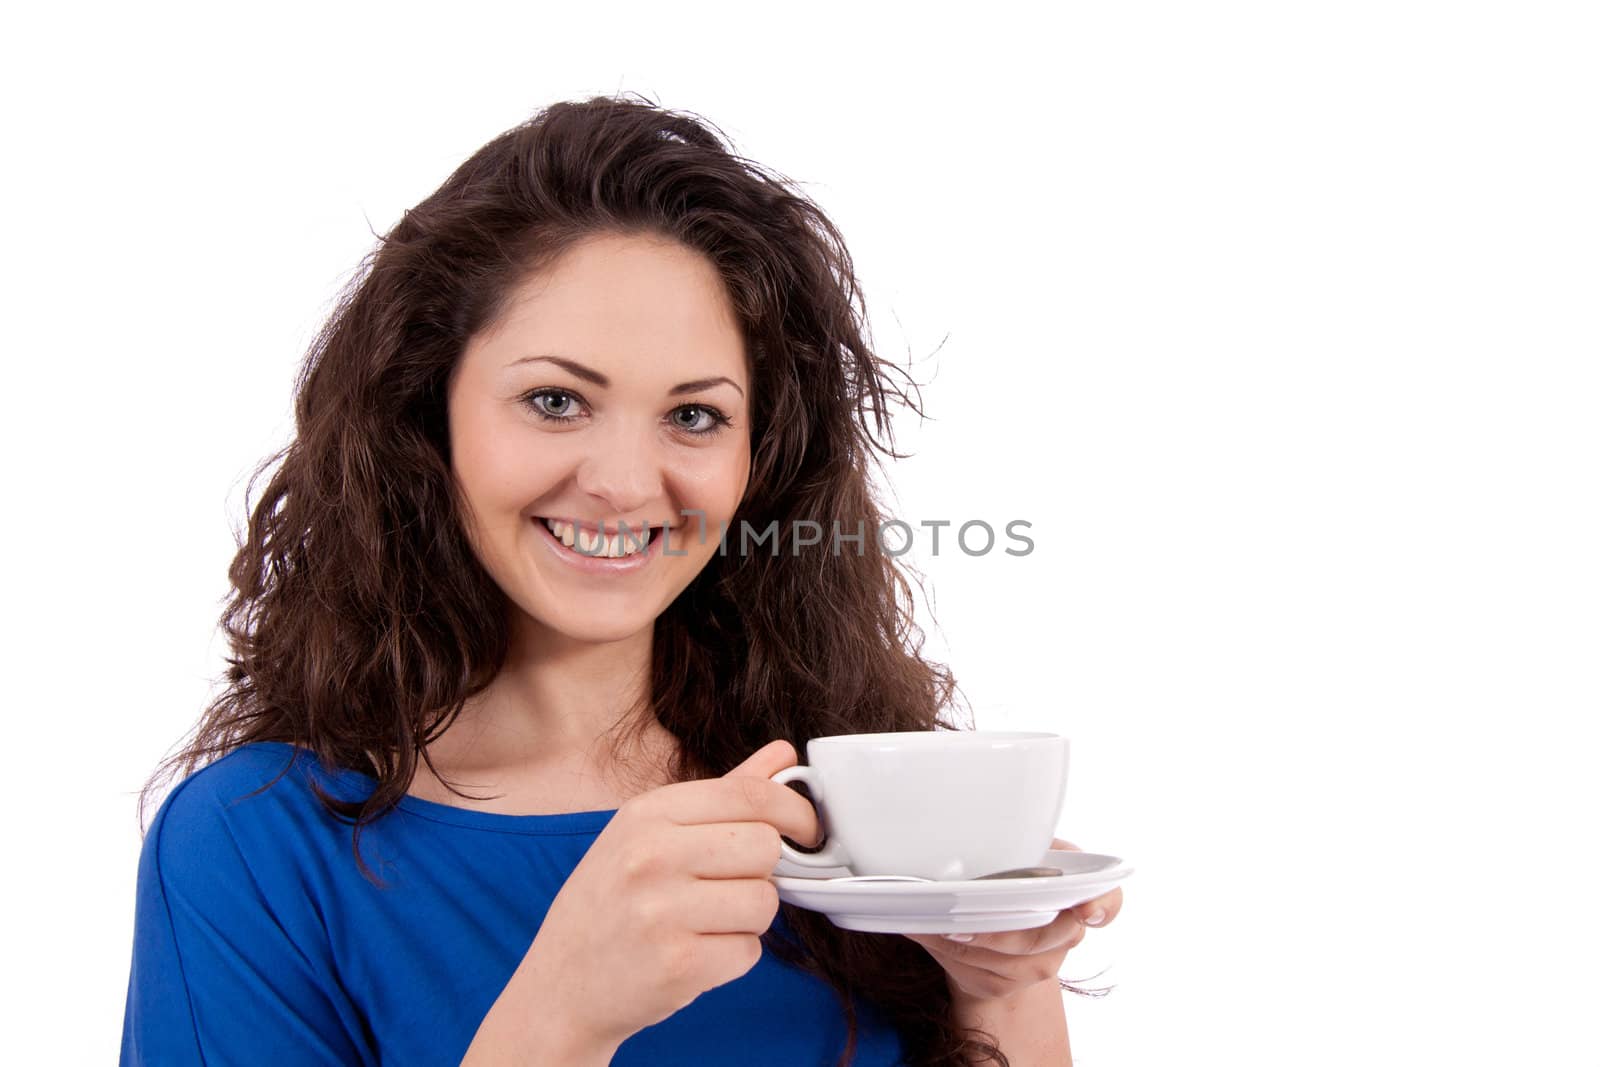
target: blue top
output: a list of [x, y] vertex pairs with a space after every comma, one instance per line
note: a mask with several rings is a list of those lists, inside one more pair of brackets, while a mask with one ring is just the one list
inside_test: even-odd
[[[505, 815], [457, 808], [406, 795], [396, 809], [362, 830], [362, 859], [389, 888], [379, 889], [358, 870], [351, 846], [352, 824], [334, 819], [308, 789], [308, 771], [338, 799], [364, 799], [376, 780], [357, 772], [324, 768], [310, 752], [267, 791], [241, 799], [279, 774], [292, 754], [291, 745], [265, 742], [246, 745], [188, 776], [167, 795], [147, 833], [140, 854], [131, 970], [121, 1048], [121, 1067], [372, 1065], [454, 1067], [529, 947], [556, 893], [616, 810], [547, 815]], [[706, 992], [672, 1016], [629, 1036], [612, 1059], [613, 1065], [796, 1065], [832, 1067], [845, 1044], [845, 1017], [831, 986], [765, 952], [754, 969]], [[871, 1005], [858, 999], [857, 1067], [902, 1065], [900, 1038]], [[781, 910], [775, 922], [787, 934]]]

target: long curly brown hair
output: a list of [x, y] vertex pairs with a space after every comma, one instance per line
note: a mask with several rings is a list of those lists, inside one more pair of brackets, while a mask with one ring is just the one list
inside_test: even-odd
[[[940, 715], [960, 697], [948, 668], [923, 658], [908, 573], [871, 535], [885, 521], [869, 481], [872, 466], [894, 451], [890, 403], [920, 411], [914, 381], [868, 348], [865, 309], [846, 247], [831, 221], [788, 180], [734, 154], [707, 120], [624, 95], [557, 103], [487, 143], [379, 240], [314, 340], [296, 382], [296, 439], [258, 467], [250, 482], [282, 459], [253, 510], [229, 572], [233, 589], [221, 622], [230, 644], [226, 689], [210, 703], [182, 751], [165, 759], [139, 796], [141, 831], [149, 793], [176, 768], [185, 775], [247, 743], [278, 740], [314, 753], [325, 765], [362, 771], [380, 784], [366, 801], [341, 801], [312, 786], [326, 809], [354, 822], [353, 854], [362, 871], [361, 829], [394, 808], [430, 744], [501, 670], [509, 649], [508, 599], [477, 560], [464, 534], [467, 509], [451, 471], [445, 400], [447, 380], [470, 338], [498, 320], [516, 286], [584, 238], [604, 233], [662, 235], [704, 254], [721, 274], [743, 329], [753, 371], [751, 479], [736, 519], [789, 531], [802, 519], [867, 533], [864, 550], [718, 553], [655, 623], [650, 701], [657, 720], [681, 742], [670, 772], [678, 782], [720, 776], [770, 741], [850, 733], [960, 728]], [[776, 956], [824, 979], [838, 992], [850, 1033], [839, 1067], [854, 1058], [857, 995], [878, 1006], [899, 1032], [913, 1065], [1009, 1064], [990, 1034], [956, 1027], [943, 970], [920, 946], [901, 936], [843, 931], [817, 913], [781, 904], [796, 944], [769, 929], [761, 940]]]

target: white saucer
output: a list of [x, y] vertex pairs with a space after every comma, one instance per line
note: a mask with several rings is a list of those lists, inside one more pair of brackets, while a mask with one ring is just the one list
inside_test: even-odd
[[1022, 878], [931, 882], [829, 882], [854, 873], [844, 867], [808, 868], [780, 859], [772, 877], [782, 901], [824, 914], [838, 927], [855, 931], [890, 933], [978, 933], [1035, 928], [1052, 922], [1060, 911], [1105, 894], [1134, 870], [1118, 857], [1067, 850], [1050, 850], [1038, 865], [1061, 868], [1063, 875]]

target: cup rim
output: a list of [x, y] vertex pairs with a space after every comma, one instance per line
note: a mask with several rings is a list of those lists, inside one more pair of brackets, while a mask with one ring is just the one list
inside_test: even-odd
[[1059, 740], [1066, 741], [1065, 735], [1040, 731], [935, 730], [931, 731], [907, 731], [836, 735], [813, 738], [806, 742], [807, 746], [819, 744], [827, 744], [838, 746], [891, 743], [898, 744], [925, 744], [939, 742], [952, 737], [967, 737], [993, 741]]

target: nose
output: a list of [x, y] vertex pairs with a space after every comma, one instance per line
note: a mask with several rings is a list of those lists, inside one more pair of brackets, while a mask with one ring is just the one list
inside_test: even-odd
[[626, 516], [635, 514], [660, 497], [664, 485], [658, 442], [652, 428], [619, 419], [605, 432], [591, 435], [592, 451], [579, 463], [576, 481], [580, 491], [605, 502], [608, 511]]

